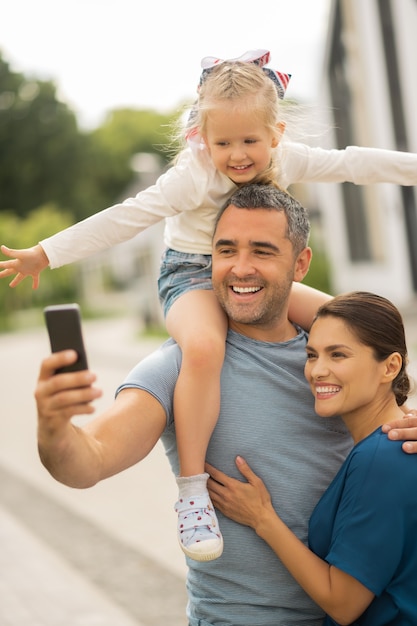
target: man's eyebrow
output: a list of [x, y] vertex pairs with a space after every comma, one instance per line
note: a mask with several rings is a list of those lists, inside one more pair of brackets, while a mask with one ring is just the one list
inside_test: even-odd
[[253, 247], [260, 248], [258, 247], [267, 248], [273, 251], [279, 252], [280, 248], [274, 244], [268, 241], [250, 241], [250, 246]]
[[[275, 252], [280, 252], [280, 248], [274, 244], [268, 241], [257, 241], [253, 240], [248, 242], [251, 248], [262, 248], [269, 249]], [[238, 241], [233, 239], [220, 239], [215, 242], [215, 248], [232, 246], [236, 247], [238, 245]]]
[[235, 246], [237, 245], [237, 241], [236, 240], [228, 239], [218, 239], [215, 243], [215, 248], [226, 246]]

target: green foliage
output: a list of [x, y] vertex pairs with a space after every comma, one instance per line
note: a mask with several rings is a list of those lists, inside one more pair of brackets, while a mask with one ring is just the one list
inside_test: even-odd
[[113, 111], [100, 128], [88, 133], [79, 131], [75, 115], [66, 104], [59, 100], [54, 83], [37, 80], [12, 71], [0, 52], [0, 212], [10, 211], [22, 217], [39, 207], [51, 203], [72, 214], [73, 223], [113, 204], [119, 200], [135, 175], [131, 159], [136, 153], [149, 152], [159, 155], [162, 167], [169, 158], [164, 146], [170, 142], [171, 127], [176, 115], [163, 115], [156, 112], [124, 109]]
[[[78, 298], [78, 283], [77, 278], [78, 272], [76, 266], [67, 266], [54, 271], [46, 270], [41, 274], [41, 288], [33, 291], [31, 279], [27, 278], [14, 289], [9, 288], [10, 279], [0, 279], [0, 328], [9, 328], [13, 323], [13, 313], [18, 310], [23, 310], [35, 307], [40, 307], [53, 302], [68, 302]], [[9, 212], [0, 213], [0, 242], [4, 243], [13, 248], [29, 248], [37, 242], [70, 225], [71, 219], [69, 215], [61, 213], [55, 206], [46, 206], [32, 212], [25, 220]]]
[[310, 243], [313, 252], [312, 259], [309, 270], [306, 276], [302, 282], [325, 293], [333, 295], [333, 291], [331, 283], [329, 262], [325, 252], [321, 246], [314, 243], [314, 231], [311, 238]]
[[75, 115], [70, 111], [68, 107], [57, 99], [54, 83], [26, 79], [23, 75], [11, 72], [8, 65], [0, 55], [0, 211], [11, 210], [22, 217], [39, 206], [52, 201], [62, 206], [71, 201], [75, 177], [79, 176], [80, 156], [82, 149], [82, 141], [78, 133]]
[[175, 116], [163, 114], [150, 110], [119, 109], [114, 111], [108, 116], [103, 125], [93, 133], [94, 139], [104, 152], [117, 154], [121, 158], [126, 157], [130, 158], [133, 154], [141, 152], [150, 153], [156, 153], [166, 162], [166, 146], [170, 141], [172, 125], [175, 121]]
[[156, 112], [123, 109], [113, 111], [107, 118], [104, 124], [90, 134], [90, 155], [85, 167], [84, 175], [96, 182], [95, 193], [96, 204], [84, 216], [113, 204], [121, 199], [125, 191], [137, 176], [132, 160], [137, 153], [152, 153], [157, 155], [162, 170], [169, 157], [165, 147], [170, 141], [170, 129], [175, 116], [163, 115]]

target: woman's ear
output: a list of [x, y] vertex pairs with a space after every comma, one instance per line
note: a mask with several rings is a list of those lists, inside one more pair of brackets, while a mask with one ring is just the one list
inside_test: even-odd
[[390, 382], [394, 380], [400, 371], [402, 366], [402, 356], [397, 352], [393, 352], [385, 361], [385, 365], [384, 378]]

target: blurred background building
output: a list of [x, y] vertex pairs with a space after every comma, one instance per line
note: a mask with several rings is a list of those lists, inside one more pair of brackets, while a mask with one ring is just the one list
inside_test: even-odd
[[[417, 0], [332, 0], [324, 65], [323, 109], [329, 112], [329, 122], [334, 128], [325, 147], [343, 148], [349, 145], [369, 146], [417, 153], [417, 88], [415, 63], [417, 59]], [[335, 293], [358, 289], [373, 290], [395, 301], [399, 306], [408, 305], [415, 300], [417, 289], [417, 225], [416, 188], [382, 184], [362, 187], [351, 184], [335, 185], [315, 185], [317, 204], [321, 212], [327, 253], [329, 258], [332, 283]]]

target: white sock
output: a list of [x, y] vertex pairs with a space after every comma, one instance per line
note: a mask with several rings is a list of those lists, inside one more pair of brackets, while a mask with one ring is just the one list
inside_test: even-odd
[[208, 473], [198, 474], [198, 475], [183, 477], [177, 476], [176, 480], [179, 491], [179, 497], [186, 497], [204, 495], [207, 493], [207, 481], [209, 477]]

